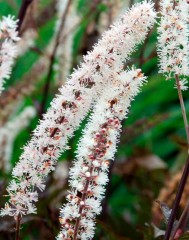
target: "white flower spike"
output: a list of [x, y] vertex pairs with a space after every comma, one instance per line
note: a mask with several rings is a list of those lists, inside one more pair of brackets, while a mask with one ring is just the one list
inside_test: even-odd
[[160, 72], [164, 74], [168, 79], [174, 77], [175, 74], [180, 76], [178, 77], [189, 76], [189, 41], [188, 43], [189, 36], [188, 21], [189, 5], [186, 0], [181, 0], [177, 1], [171, 0], [162, 0], [160, 4], [161, 6], [161, 13], [162, 15], [159, 27], [158, 28], [159, 35], [158, 38], [158, 51], [160, 66]]
[[35, 131], [31, 141], [24, 147], [24, 151], [19, 161], [13, 171], [13, 178], [16, 179], [17, 189], [16, 191], [9, 190], [15, 182], [14, 179], [7, 188], [10, 197], [9, 201], [6, 205], [6, 211], [2, 210], [0, 215], [12, 215], [10, 216], [24, 215], [37, 212], [33, 202], [37, 202], [37, 197], [33, 201], [29, 196], [37, 191], [35, 189], [44, 190], [46, 177], [50, 171], [54, 170], [55, 165], [57, 160], [60, 155], [67, 147], [68, 138], [72, 136], [74, 131], [79, 125], [81, 121], [86, 115], [90, 108], [104, 88], [114, 79], [114, 74], [122, 71], [123, 67], [125, 61], [134, 50], [137, 44], [142, 42], [155, 21], [156, 14], [153, 9], [153, 3], [145, 1], [143, 3], [137, 4], [124, 14], [121, 17], [103, 36], [101, 40], [94, 46], [93, 51], [89, 52], [81, 65], [71, 76], [68, 80], [65, 86], [60, 89], [60, 93], [53, 101], [50, 108], [47, 112]]
[[106, 88], [94, 109], [94, 112], [86, 128], [83, 133], [83, 137], [79, 144], [77, 152], [77, 159], [70, 171], [70, 184], [71, 190], [67, 197], [68, 203], [62, 207], [60, 217], [60, 222], [62, 227], [61, 232], [58, 237], [57, 240], [74, 239], [72, 240], [80, 239], [85, 240], [92, 239], [94, 234], [95, 218], [101, 211], [101, 202], [104, 196], [105, 186], [108, 181], [108, 175], [109, 161], [114, 159], [114, 157], [121, 130], [121, 122], [127, 113], [131, 102], [138, 92], [140, 88], [146, 79], [142, 74], [140, 69], [134, 69], [127, 72], [118, 73], [115, 77], [116, 81], [108, 86]]
[[9, 17], [3, 17], [1, 21], [0, 22], [0, 95], [3, 90], [3, 85], [6, 78], [7, 80], [10, 76], [15, 57], [17, 56], [17, 47], [16, 42], [18, 42], [20, 38], [18, 36], [18, 32], [16, 31], [17, 25], [17, 19], [16, 22], [12, 16], [7, 16]]

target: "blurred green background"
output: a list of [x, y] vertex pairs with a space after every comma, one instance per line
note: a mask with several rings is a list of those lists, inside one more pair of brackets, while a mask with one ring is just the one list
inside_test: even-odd
[[[106, 198], [103, 203], [103, 212], [97, 219], [97, 227], [94, 239], [113, 240], [131, 239], [136, 240], [143, 239], [147, 240], [155, 239], [153, 221], [158, 227], [165, 228], [159, 208], [155, 202], [156, 198], [171, 204], [168, 193], [162, 196], [162, 188], [173, 195], [178, 182], [174, 185], [174, 176], [179, 174], [187, 157], [187, 146], [183, 122], [177, 92], [174, 86], [174, 80], [166, 81], [164, 76], [158, 73], [158, 62], [156, 54], [157, 31], [155, 26], [148, 36], [144, 44], [139, 46], [129, 61], [128, 66], [134, 65], [142, 69], [148, 80], [141, 92], [132, 104], [128, 117], [123, 123], [123, 130], [115, 161], [112, 165], [110, 174], [111, 178], [107, 190]], [[37, 112], [42, 100], [47, 77], [48, 67], [41, 73], [37, 71], [34, 75], [33, 67], [45, 53], [55, 35], [55, 27], [57, 19], [56, 0], [34, 0], [35, 4], [31, 7], [28, 18], [21, 33], [23, 34], [28, 28], [32, 28], [37, 32], [37, 36], [34, 40], [34, 46], [30, 48], [16, 60], [11, 77], [6, 83], [4, 92], [0, 98], [0, 127], [3, 128], [5, 124], [19, 114], [27, 106], [34, 106]], [[25, 217], [21, 232], [21, 239], [27, 240], [40, 239], [54, 239], [59, 230], [59, 207], [64, 203], [67, 186], [67, 176], [68, 168], [75, 157], [74, 153], [83, 128], [86, 124], [87, 118], [76, 133], [74, 138], [70, 140], [71, 149], [61, 156], [57, 167], [59, 176], [52, 173], [48, 178], [45, 192], [41, 194], [38, 204], [38, 215]], [[75, 0], [71, 1], [79, 20], [72, 33], [71, 69], [77, 66], [87, 52], [100, 37], [102, 30], [106, 29], [125, 7], [132, 5], [135, 1], [104, 0], [99, 1], [81, 0]], [[30, 134], [35, 128], [39, 120], [38, 113], [26, 129], [22, 130], [15, 138], [11, 160], [11, 165], [14, 166], [22, 152], [22, 148], [30, 138]], [[17, 16], [21, 5], [21, 0], [0, 0], [0, 17], [11, 14]], [[0, 239], [14, 239], [14, 221], [10, 218], [0, 218]], [[56, 63], [60, 61], [59, 57], [55, 56], [53, 71], [51, 75], [48, 98], [45, 104], [46, 111], [52, 99], [58, 91]], [[5, 202], [6, 187], [11, 179], [11, 174], [0, 169], [0, 186], [1, 198], [0, 205], [3, 206]], [[189, 109], [188, 91], [183, 92], [187, 114]], [[16, 89], [14, 99], [10, 94], [10, 89]], [[185, 194], [186, 200], [189, 193], [186, 189]], [[31, 76], [29, 82], [26, 76]], [[183, 201], [181, 208], [185, 205]], [[173, 186], [169, 186], [171, 181]]]

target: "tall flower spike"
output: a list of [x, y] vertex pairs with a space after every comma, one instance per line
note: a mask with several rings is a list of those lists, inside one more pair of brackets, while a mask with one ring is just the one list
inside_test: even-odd
[[160, 4], [161, 6], [161, 11], [162, 15], [159, 27], [158, 28], [159, 35], [158, 38], [158, 51], [160, 66], [160, 72], [164, 74], [168, 78], [172, 78], [176, 74], [180, 76], [189, 76], [189, 45], [188, 41], [189, 37], [188, 23], [189, 5], [186, 0], [181, 0], [177, 1], [171, 0], [162, 0]]
[[[168, 76], [167, 78], [175, 77], [179, 100], [181, 108], [182, 115], [184, 123], [188, 147], [189, 145], [189, 135], [188, 124], [184, 102], [181, 90], [187, 90], [186, 81], [184, 77], [189, 75], [189, 46], [188, 42], [189, 36], [188, 24], [189, 2], [185, 0], [162, 0], [161, 4], [162, 10], [162, 17], [159, 28], [159, 44], [158, 48], [160, 60], [160, 67], [161, 72]], [[176, 214], [178, 210], [180, 201], [182, 196], [183, 189], [186, 183], [189, 171], [188, 166], [189, 161], [188, 159], [183, 172], [182, 179], [179, 184], [168, 223], [164, 238], [166, 240], [174, 238], [175, 234], [179, 227], [178, 226], [172, 231]]]
[[19, 40], [18, 33], [16, 30], [17, 26], [17, 23], [12, 16], [7, 16], [9, 17], [3, 17], [1, 21], [0, 22], [0, 94], [2, 93], [4, 80], [9, 78], [11, 73], [12, 66], [17, 55], [17, 49], [16, 42], [20, 41]]
[[[33, 202], [37, 202], [37, 197], [36, 189], [44, 190], [45, 186], [44, 182], [49, 172], [53, 170], [57, 160], [60, 155], [67, 147], [68, 138], [72, 136], [74, 131], [79, 125], [81, 121], [86, 115], [95, 100], [105, 86], [114, 79], [114, 73], [122, 70], [124, 61], [134, 50], [137, 44], [143, 41], [149, 29], [154, 23], [156, 14], [153, 9], [153, 4], [145, 1], [141, 4], [137, 4], [129, 11], [122, 15], [121, 19], [114, 24], [103, 36], [99, 43], [94, 47], [93, 51], [88, 53], [80, 67], [75, 71], [68, 80], [65, 86], [60, 89], [60, 93], [53, 101], [50, 108], [34, 132], [33, 139], [24, 147], [24, 151], [12, 174], [14, 179], [7, 188], [10, 198], [5, 208], [1, 211], [1, 215], [9, 215], [11, 216], [24, 215], [37, 212]], [[33, 194], [36, 198], [30, 198]]]
[[108, 181], [108, 171], [109, 161], [114, 159], [114, 157], [116, 150], [116, 144], [118, 143], [121, 130], [121, 122], [125, 117], [131, 102], [138, 92], [140, 88], [146, 79], [142, 74], [140, 69], [133, 69], [129, 71], [116, 74], [115, 77], [116, 81], [108, 86], [106, 88], [95, 107], [91, 118], [83, 133], [83, 137], [79, 144], [77, 152], [77, 159], [70, 171], [70, 184], [71, 190], [68, 196], [67, 195], [68, 203], [61, 208], [60, 221], [62, 228], [57, 240], [66, 240], [70, 239], [74, 240], [79, 239], [85, 240], [92, 239], [94, 234], [95, 220], [96, 215], [101, 213], [101, 202], [104, 196], [105, 186]]

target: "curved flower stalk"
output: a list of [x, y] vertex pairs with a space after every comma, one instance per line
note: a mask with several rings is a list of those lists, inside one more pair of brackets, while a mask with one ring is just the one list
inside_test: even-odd
[[79, 144], [77, 152], [77, 159], [70, 171], [70, 185], [71, 189], [67, 197], [68, 201], [61, 210], [60, 221], [62, 228], [57, 240], [66, 240], [70, 239], [74, 240], [79, 239], [86, 240], [92, 238], [94, 234], [95, 220], [96, 215], [101, 213], [101, 202], [104, 196], [105, 186], [108, 181], [108, 174], [109, 161], [114, 159], [114, 157], [121, 130], [121, 122], [126, 116], [131, 102], [138, 92], [140, 88], [146, 79], [142, 74], [140, 69], [133, 69], [127, 72], [118, 73], [115, 77], [116, 81], [108, 86], [106, 88], [96, 105], [90, 120], [83, 133], [83, 137]]
[[0, 22], [0, 94], [2, 93], [4, 80], [9, 78], [11, 73], [12, 66], [17, 55], [17, 49], [16, 42], [18, 42], [20, 38], [18, 36], [18, 32], [16, 31], [17, 25], [17, 19], [16, 22], [12, 16], [7, 16], [9, 17], [3, 17], [1, 21]]
[[159, 27], [158, 28], [159, 33], [158, 42], [158, 52], [160, 64], [160, 72], [164, 74], [168, 79], [174, 77], [176, 75], [180, 76], [181, 80], [184, 79], [180, 82], [180, 86], [182, 90], [186, 90], [188, 88], [185, 86], [186, 80], [182, 77], [189, 75], [189, 42], [188, 44], [189, 35], [188, 22], [189, 4], [184, 0], [174, 1], [176, 0], [161, 0], [161, 11], [162, 15]]
[[[176, 81], [176, 86], [180, 103], [182, 115], [184, 123], [187, 140], [188, 150], [189, 154], [189, 128], [182, 92], [182, 90], [187, 90], [188, 88], [186, 85], [187, 80], [183, 77], [189, 75], [189, 45], [188, 40], [189, 38], [188, 21], [189, 6], [188, 1], [182, 0], [161, 0], [162, 18], [158, 29], [160, 34], [158, 40], [158, 52], [160, 60], [160, 70], [168, 79], [174, 77]], [[164, 238], [165, 240], [172, 239], [176, 236], [176, 231], [181, 228], [182, 216], [179, 221], [174, 230], [172, 230], [181, 199], [184, 187], [186, 183], [188, 177], [189, 169], [189, 161], [188, 159], [185, 165], [182, 177], [180, 182], [178, 186], [177, 192], [168, 223]], [[187, 211], [188, 205], [187, 206], [183, 213]]]
[[60, 155], [67, 147], [68, 138], [72, 136], [74, 131], [79, 125], [81, 121], [86, 115], [92, 105], [105, 86], [114, 79], [114, 73], [122, 71], [124, 61], [132, 52], [135, 48], [137, 44], [143, 41], [149, 29], [154, 23], [156, 14], [153, 9], [153, 3], [145, 1], [141, 4], [137, 4], [129, 11], [122, 15], [121, 19], [112, 26], [103, 36], [99, 43], [94, 47], [93, 51], [88, 53], [80, 67], [75, 71], [68, 80], [66, 85], [60, 89], [60, 93], [53, 101], [50, 108], [47, 112], [35, 131], [33, 137], [29, 143], [24, 147], [24, 151], [12, 174], [14, 179], [7, 188], [10, 198], [9, 202], [1, 212], [1, 215], [20, 216], [32, 213], [36, 213], [36, 209], [34, 204], [37, 200], [38, 194], [36, 189], [43, 191], [45, 187], [45, 180], [48, 173], [54, 169], [57, 160]]
[[35, 117], [36, 113], [36, 111], [34, 107], [30, 106], [28, 107], [27, 107], [17, 116], [13, 119], [8, 122], [2, 127], [0, 129], [0, 158], [2, 162], [1, 163], [2, 166], [1, 167], [6, 171], [4, 172], [9, 172], [11, 169], [11, 164], [10, 162], [12, 154], [14, 140], [21, 130], [27, 127], [31, 119]]

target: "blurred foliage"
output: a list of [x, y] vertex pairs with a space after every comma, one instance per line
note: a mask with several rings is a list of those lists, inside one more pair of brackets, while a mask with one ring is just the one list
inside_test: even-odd
[[[186, 160], [186, 144], [184, 127], [176, 89], [174, 89], [174, 81], [166, 81], [164, 77], [158, 73], [156, 50], [156, 43], [157, 35], [155, 27], [148, 37], [144, 45], [140, 45], [137, 50], [130, 59], [129, 66], [133, 65], [141, 67], [148, 79], [140, 94], [136, 98], [131, 107], [128, 118], [123, 124], [123, 132], [114, 163], [111, 170], [111, 177], [103, 207], [103, 213], [98, 217], [95, 239], [110, 240], [149, 240], [154, 239], [154, 229], [151, 224], [153, 220], [165, 229], [165, 225], [156, 214], [158, 210], [154, 213], [152, 209], [160, 191], [172, 174], [179, 171]], [[45, 192], [41, 194], [38, 204], [38, 216], [29, 216], [23, 219], [24, 223], [22, 229], [21, 240], [54, 239], [59, 230], [58, 218], [59, 214], [59, 207], [64, 203], [67, 186], [67, 179], [56, 179], [52, 173], [48, 178]], [[81, 20], [75, 31], [73, 46], [73, 67], [77, 66], [86, 52], [92, 49], [91, 42], [95, 42], [101, 34], [100, 23], [102, 16], [110, 17], [115, 1], [103, 1], [75, 0], [76, 8]], [[11, 77], [6, 84], [6, 91], [20, 81], [31, 69], [33, 65], [41, 56], [30, 48], [25, 54], [17, 59]], [[53, 37], [56, 20], [56, 11], [51, 18], [38, 28], [38, 36], [35, 42], [35, 48], [45, 51], [46, 47]], [[42, 76], [35, 84], [35, 91], [22, 99], [21, 106], [9, 113], [9, 119], [29, 105], [39, 106], [41, 102], [46, 76]], [[28, 128], [20, 132], [15, 141], [13, 155], [11, 161], [13, 167], [17, 162], [23, 147], [30, 138], [30, 134], [35, 128], [39, 120], [37, 115]], [[68, 167], [72, 162], [77, 144], [87, 120], [87, 118], [70, 141], [71, 150], [65, 152], [60, 158], [60, 162], [68, 162]], [[11, 14], [17, 16], [22, 0], [0, 0], [0, 16]], [[14, 239], [14, 221], [8, 218], [0, 219], [0, 239]], [[6, 194], [5, 188], [10, 180], [11, 176], [1, 171], [0, 188], [1, 195]], [[51, 86], [46, 107], [47, 108], [54, 95], [58, 92], [57, 87], [52, 74]], [[40, 11], [47, 9], [54, 0], [38, 0]], [[184, 95], [187, 114], [189, 108], [188, 91]], [[3, 206], [6, 198], [1, 196], [0, 206]], [[181, 239], [189, 239], [186, 233]], [[130, 1], [125, 1], [124, 5], [129, 5]], [[62, 173], [69, 169], [61, 169]]]

